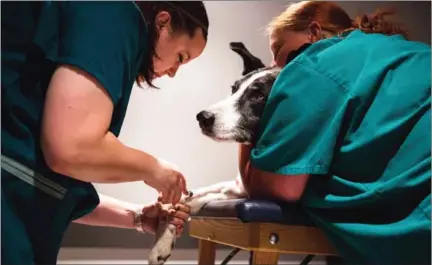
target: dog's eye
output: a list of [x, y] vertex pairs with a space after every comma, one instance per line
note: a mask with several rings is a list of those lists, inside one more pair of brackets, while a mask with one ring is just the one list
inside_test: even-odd
[[251, 96], [252, 100], [257, 101], [262, 101], [264, 99], [264, 95], [260, 90], [256, 89], [251, 91]]

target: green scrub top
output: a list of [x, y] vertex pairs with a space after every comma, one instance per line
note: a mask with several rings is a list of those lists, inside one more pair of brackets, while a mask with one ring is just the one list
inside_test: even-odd
[[408, 41], [399, 36], [387, 36], [379, 34], [367, 34], [356, 30], [341, 36], [323, 40], [311, 45], [285, 66], [275, 82], [264, 110], [261, 123], [258, 142], [251, 152], [251, 164], [262, 170], [287, 175], [310, 174], [310, 180], [300, 201], [317, 226], [322, 229], [348, 264], [369, 264], [384, 265], [431, 264], [431, 114], [431, 47], [418, 42]]
[[63, 234], [71, 220], [75, 220], [93, 210], [100, 201], [92, 184], [76, 180], [56, 173], [48, 168], [43, 157], [40, 145], [40, 130], [46, 91], [51, 77], [56, 67], [62, 64], [69, 64], [84, 70], [98, 80], [106, 90], [114, 103], [114, 110], [109, 130], [118, 137], [123, 122], [132, 88], [138, 73], [139, 67], [147, 50], [147, 26], [142, 14], [134, 2], [125, 1], [107, 2], [67, 1], [2, 2], [2, 80], [1, 101], [2, 123], [2, 259], [2, 264], [29, 264], [33, 262], [47, 264], [56, 264], [56, 258]]

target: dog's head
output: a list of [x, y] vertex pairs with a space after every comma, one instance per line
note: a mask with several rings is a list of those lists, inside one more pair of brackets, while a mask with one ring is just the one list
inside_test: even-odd
[[280, 70], [279, 68], [267, 67], [263, 64], [261, 60], [250, 53], [243, 43], [239, 42], [232, 42], [229, 47], [242, 58], [244, 67], [242, 74], [243, 76], [234, 82], [231, 95], [225, 99], [203, 110], [197, 114], [197, 119], [203, 134], [217, 141], [233, 141], [241, 143], [250, 143], [254, 141], [255, 133], [258, 129], [260, 118], [272, 86]]

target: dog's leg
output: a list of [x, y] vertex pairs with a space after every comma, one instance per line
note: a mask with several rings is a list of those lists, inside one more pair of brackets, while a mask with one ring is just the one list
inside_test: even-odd
[[[191, 209], [191, 215], [196, 214], [203, 206], [212, 201], [219, 200], [224, 200], [242, 198], [247, 195], [240, 180], [239, 176], [236, 180], [223, 182], [206, 187], [201, 188], [195, 191], [191, 197], [183, 197], [180, 203], [188, 205]], [[156, 241], [149, 255], [149, 265], [164, 264], [170, 256], [176, 240], [176, 227], [168, 222], [165, 223], [160, 222], [156, 233]]]
[[217, 200], [223, 200], [241, 198], [247, 196], [239, 175], [236, 180], [228, 181], [215, 184], [210, 186], [197, 189], [191, 197], [185, 198], [183, 203], [187, 204], [191, 209], [191, 215], [198, 213], [203, 206], [209, 202]]

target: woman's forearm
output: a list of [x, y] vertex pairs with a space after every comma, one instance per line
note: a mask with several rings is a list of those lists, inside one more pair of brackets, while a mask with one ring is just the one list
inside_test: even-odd
[[119, 228], [134, 229], [134, 212], [139, 209], [143, 208], [143, 206], [135, 204], [128, 203], [103, 195], [99, 195], [100, 199], [100, 203], [94, 211], [83, 217], [73, 222], [83, 224], [94, 226], [116, 227]]
[[89, 74], [77, 67], [61, 65], [57, 68], [51, 79], [46, 93], [41, 130], [41, 147], [48, 166], [55, 172], [87, 182], [104, 182], [113, 183], [135, 181], [151, 181], [154, 177], [160, 175], [154, 171], [162, 170], [158, 163], [157, 159], [150, 155], [135, 149], [130, 148], [122, 144], [109, 130], [113, 117], [115, 105], [106, 89]]
[[269, 194], [265, 194], [265, 190], [262, 182], [260, 184], [258, 179], [253, 179], [253, 170], [251, 166], [250, 159], [250, 154], [253, 147], [252, 145], [239, 144], [239, 169], [244, 188], [247, 192], [250, 197], [257, 198], [264, 198], [269, 197]]
[[250, 197], [256, 199], [274, 199], [284, 201], [298, 201], [302, 195], [305, 189], [309, 176], [308, 174], [294, 175], [286, 175], [270, 172], [263, 171], [253, 167], [250, 161], [250, 154], [253, 146], [247, 145], [239, 145], [239, 168], [244, 187]]
[[239, 171], [242, 178], [243, 183], [246, 187], [249, 182], [248, 175], [246, 171], [248, 163], [250, 162], [250, 153], [253, 147], [250, 145], [240, 144], [239, 146], [238, 161]]
[[110, 183], [140, 181], [151, 183], [161, 168], [158, 160], [154, 157], [144, 152], [125, 146], [112, 134], [109, 132], [99, 141], [95, 141], [90, 144], [84, 143], [74, 147], [69, 148], [69, 151], [65, 154], [54, 154], [50, 155], [49, 151], [44, 153], [48, 164], [54, 171], [86, 182], [105, 183]]

